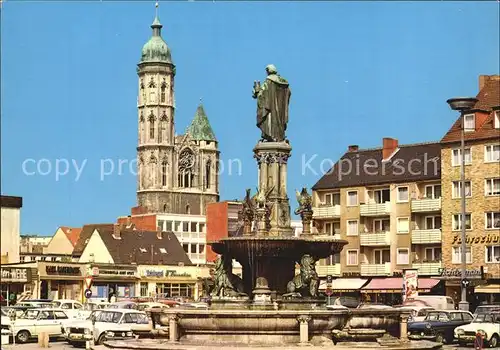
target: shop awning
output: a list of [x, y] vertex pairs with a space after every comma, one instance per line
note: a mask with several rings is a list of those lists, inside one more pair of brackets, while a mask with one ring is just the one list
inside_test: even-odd
[[[359, 278], [337, 278], [332, 281], [332, 287], [331, 287], [334, 292], [346, 292], [359, 291], [363, 285], [365, 285], [368, 280]], [[326, 289], [327, 285], [326, 281], [321, 283], [320, 288], [322, 290]]]
[[[364, 287], [362, 288], [361, 292], [366, 293], [402, 293], [403, 287], [403, 278], [374, 278]], [[427, 278], [418, 278], [418, 291], [423, 293], [430, 292], [430, 290], [441, 281], [437, 279]]]
[[490, 284], [486, 285], [476, 286], [474, 290], [475, 293], [487, 293], [485, 294], [494, 293], [499, 293], [500, 295], [500, 284]]

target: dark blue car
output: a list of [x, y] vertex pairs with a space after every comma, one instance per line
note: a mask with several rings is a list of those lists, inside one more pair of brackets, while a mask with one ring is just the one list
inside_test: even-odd
[[465, 311], [445, 310], [438, 310], [436, 311], [431, 311], [430, 310], [423, 322], [413, 322], [408, 324], [408, 334], [410, 339], [425, 339], [443, 343], [451, 343], [454, 339], [454, 329], [459, 326], [471, 323], [473, 319], [473, 315], [469, 312]]

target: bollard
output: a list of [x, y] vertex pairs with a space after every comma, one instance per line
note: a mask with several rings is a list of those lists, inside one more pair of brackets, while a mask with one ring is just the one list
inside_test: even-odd
[[41, 332], [38, 336], [38, 346], [41, 348], [48, 348], [49, 346], [49, 337], [48, 333], [44, 332]]

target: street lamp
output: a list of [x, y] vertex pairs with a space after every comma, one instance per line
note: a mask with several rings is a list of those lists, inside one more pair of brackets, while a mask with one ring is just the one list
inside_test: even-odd
[[466, 227], [465, 223], [466, 213], [465, 186], [465, 142], [464, 138], [465, 128], [465, 115], [467, 111], [471, 110], [478, 100], [472, 97], [460, 97], [456, 98], [453, 98], [446, 100], [452, 110], [460, 111], [461, 123], [461, 165], [460, 169], [461, 179], [461, 257], [462, 261], [461, 268], [461, 300], [459, 303], [459, 309], [462, 310], [469, 311], [469, 304], [467, 300], [466, 262]]

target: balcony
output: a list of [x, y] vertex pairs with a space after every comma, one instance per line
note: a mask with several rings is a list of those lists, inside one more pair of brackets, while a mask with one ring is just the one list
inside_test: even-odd
[[325, 206], [313, 207], [313, 218], [316, 219], [323, 219], [336, 218], [340, 217], [341, 209], [340, 205], [335, 205], [331, 206]]
[[427, 229], [423, 230], [412, 230], [411, 237], [412, 244], [437, 244], [442, 242], [441, 233], [441, 229]]
[[390, 202], [386, 202], [384, 203], [377, 203], [361, 204], [360, 207], [360, 215], [363, 216], [383, 216], [390, 215]]
[[383, 232], [371, 232], [365, 233], [367, 232], [360, 233], [360, 245], [363, 246], [386, 246], [390, 245], [390, 232], [386, 231], [381, 231]]
[[361, 269], [361, 275], [364, 276], [389, 276], [391, 273], [391, 263], [386, 263], [384, 264], [362, 264], [360, 265]]
[[418, 272], [419, 276], [424, 275], [431, 276], [435, 276], [440, 275], [440, 270], [442, 267], [442, 263], [440, 262], [424, 262], [420, 263], [413, 263], [411, 268], [418, 269]]
[[434, 199], [426, 198], [424, 199], [415, 199], [411, 201], [411, 211], [416, 213], [421, 212], [437, 212], [441, 211], [441, 198]]
[[182, 242], [202, 243], [206, 241], [206, 233], [200, 232], [201, 233], [195, 232], [175, 232], [175, 234], [179, 241]]
[[339, 276], [340, 276], [340, 264], [336, 264], [332, 265], [327, 265], [319, 266], [321, 265], [316, 265], [316, 271], [320, 277], [324, 277], [328, 275]]

